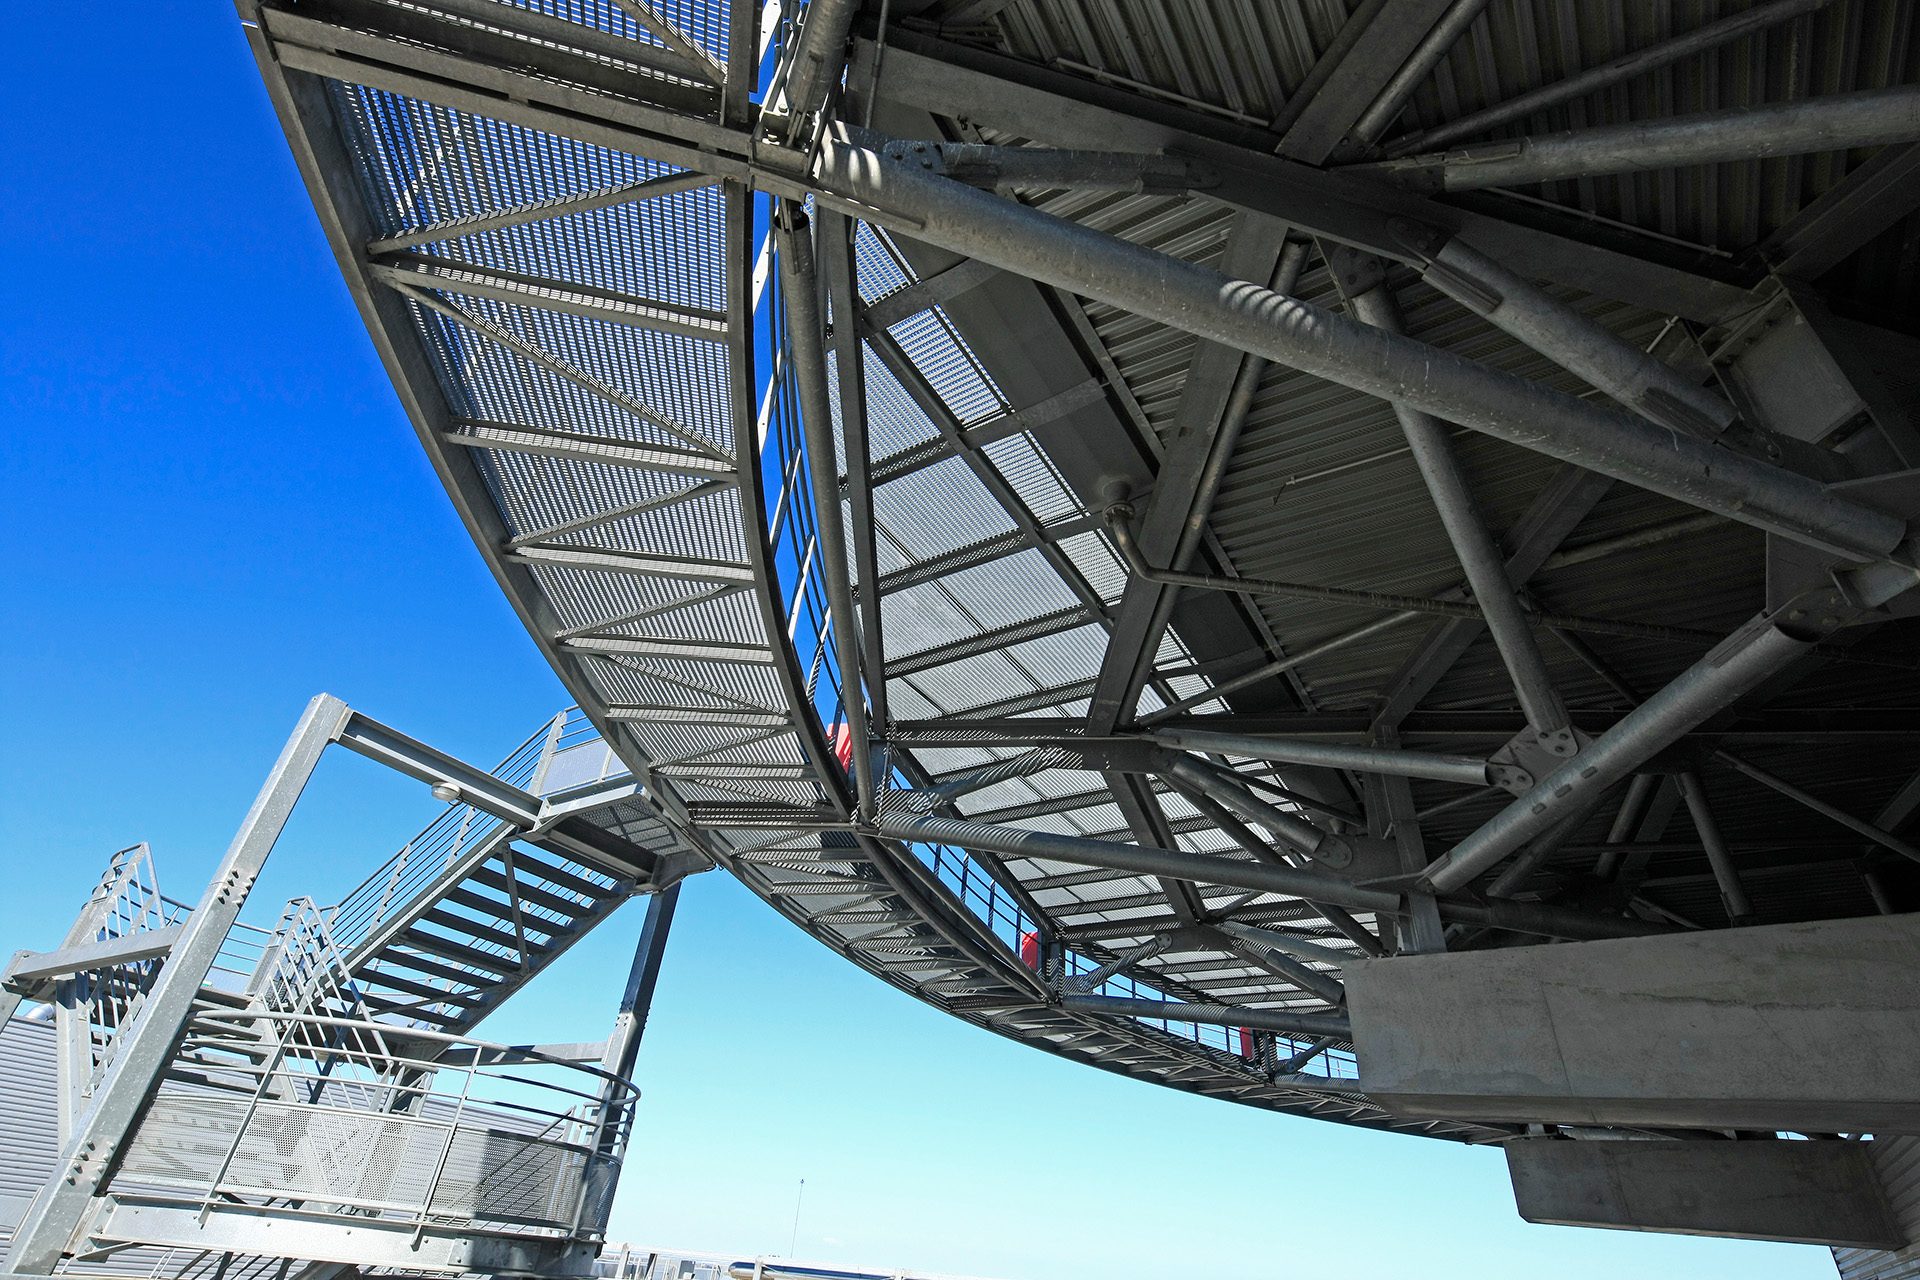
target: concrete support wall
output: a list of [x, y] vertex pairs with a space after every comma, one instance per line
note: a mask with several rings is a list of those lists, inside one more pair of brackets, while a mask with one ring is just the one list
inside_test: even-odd
[[1907, 1238], [1891, 1216], [1866, 1143], [1843, 1141], [1573, 1141], [1542, 1138], [1512, 1142], [1506, 1147], [1517, 1210], [1529, 1222], [1881, 1249], [1902, 1247]]
[[1920, 916], [1896, 916], [1578, 943], [1491, 952], [1402, 956], [1356, 963], [1346, 969], [1348, 1000], [1365, 1092], [1390, 1109], [1408, 1116], [1492, 1121], [1857, 1133], [1920, 1133], [1920, 1090], [1915, 1089], [1913, 1064], [1920, 1060]]

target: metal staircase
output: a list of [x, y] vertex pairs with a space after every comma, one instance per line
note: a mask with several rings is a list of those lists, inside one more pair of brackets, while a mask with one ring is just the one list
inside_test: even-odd
[[[640, 879], [631, 868], [587, 864], [537, 842], [515, 839], [519, 831], [500, 823], [463, 854], [449, 861], [422, 890], [391, 910], [371, 912], [366, 933], [352, 945], [347, 962], [373, 1014], [457, 1033], [469, 1029], [634, 894]], [[360, 899], [384, 891], [384, 881], [405, 873], [411, 845], [379, 876], [364, 884], [342, 903], [340, 918], [359, 925]]]
[[576, 711], [551, 720], [492, 772], [503, 785], [526, 788], [545, 816], [531, 827], [463, 801], [457, 801], [330, 911], [331, 929], [370, 1014], [454, 1034], [465, 1033], [658, 875], [661, 849], [678, 842], [666, 825], [633, 809], [634, 781]]
[[[323, 1279], [342, 1269], [581, 1275], [598, 1249], [638, 1095], [626, 1078], [659, 954], [677, 880], [711, 864], [688, 846], [577, 712], [557, 715], [491, 772], [470, 767], [323, 697], [315, 701], [198, 908], [161, 897], [144, 845], [117, 854], [58, 952], [18, 954], [0, 979], [0, 1028], [24, 998], [48, 1004], [59, 1035], [45, 1040], [59, 1060], [58, 1162], [45, 1169], [41, 1192], [14, 1222], [7, 1271], [198, 1276]], [[319, 752], [334, 742], [427, 782], [449, 807], [334, 907], [295, 898], [271, 930], [239, 922], [237, 912]], [[555, 1052], [472, 1041], [465, 1034], [629, 898], [656, 894], [622, 1012], [606, 1045]], [[10, 1110], [0, 1096], [0, 1126], [54, 1125], [57, 1117]]]

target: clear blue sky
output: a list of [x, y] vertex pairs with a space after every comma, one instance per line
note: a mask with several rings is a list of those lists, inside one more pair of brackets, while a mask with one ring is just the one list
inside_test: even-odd
[[[8, 618], [0, 629], [1, 951], [53, 945], [110, 851], [145, 838], [173, 895], [194, 898], [306, 698], [323, 689], [442, 747], [491, 762], [562, 704], [564, 696], [494, 588], [413, 439], [336, 273], [230, 10], [216, 1], [113, 12], [19, 5], [10, 24], [9, 108], [0, 123], [11, 180], [0, 210], [0, 492], [6, 493]], [[844, 964], [715, 872], [686, 891], [639, 1072], [646, 1098], [615, 1215], [616, 1238], [715, 1251], [786, 1251], [798, 1179], [807, 1181], [799, 1254], [848, 1262], [1043, 1280], [1139, 1280], [1170, 1275], [1831, 1277], [1825, 1250], [1527, 1226], [1515, 1217], [1499, 1154], [1247, 1111], [1075, 1067], [947, 1019]], [[396, 848], [434, 809], [422, 791], [349, 757], [329, 762], [250, 907], [266, 923], [292, 892], [331, 900]], [[618, 917], [485, 1031], [503, 1040], [584, 1040], [603, 1035], [640, 916]]]

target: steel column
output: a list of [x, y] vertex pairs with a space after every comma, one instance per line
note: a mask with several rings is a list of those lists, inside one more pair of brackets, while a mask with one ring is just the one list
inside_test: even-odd
[[352, 713], [342, 701], [323, 693], [311, 700], [252, 805], [133, 1022], [119, 1031], [113, 1057], [87, 1110], [64, 1145], [56, 1171], [16, 1228], [3, 1269], [9, 1272], [46, 1275], [54, 1271], [147, 1106], [178, 1045], [205, 980], [262, 867], [324, 751], [346, 725]]
[[1722, 836], [1699, 778], [1691, 770], [1676, 775], [1676, 783], [1701, 841], [1730, 923], [1737, 925], [1747, 922], [1753, 914], [1753, 908]]
[[[825, 323], [821, 312], [810, 225], [798, 202], [783, 201], [777, 222], [779, 245], [778, 261], [787, 320], [785, 334], [793, 355], [792, 371], [797, 380], [810, 483], [840, 677], [841, 699], [852, 743], [851, 762], [859, 807], [864, 814], [872, 814], [876, 805], [876, 786], [867, 718], [857, 617], [848, 565], [848, 547], [840, 503], [837, 454], [826, 378]], [[885, 672], [874, 672], [875, 682], [885, 680]]]
[[[1446, 428], [1432, 417], [1398, 401], [1393, 409], [1448, 537], [1479, 606], [1530, 726], [1544, 738], [1557, 737], [1565, 748], [1573, 747], [1565, 706], [1553, 686], [1543, 658], [1506, 573], [1504, 558], [1489, 534], [1461, 470]], [[1397, 335], [1404, 332], [1396, 303], [1383, 283], [1348, 299], [1351, 311], [1360, 321]]]
[[646, 912], [613, 1030], [607, 1041], [601, 1064], [602, 1069], [623, 1079], [631, 1075], [649, 1015], [681, 887], [677, 882], [667, 888], [648, 896]]

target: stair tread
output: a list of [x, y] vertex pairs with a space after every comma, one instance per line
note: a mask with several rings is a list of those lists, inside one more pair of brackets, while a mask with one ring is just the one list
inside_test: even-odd
[[483, 866], [470, 873], [468, 879], [502, 893], [517, 892], [521, 900], [554, 911], [574, 916], [592, 910], [602, 895], [593, 895], [584, 900], [564, 898], [546, 889], [528, 882], [530, 878], [545, 878], [537, 873], [532, 877], [517, 873], [510, 889], [506, 875], [490, 866]]
[[595, 898], [602, 898], [622, 891], [620, 881], [612, 885], [599, 884], [552, 865], [542, 859], [528, 857], [524, 849], [517, 849], [515, 855], [515, 875], [544, 880], [561, 888]]
[[423, 998], [427, 998], [465, 1005], [478, 1002], [482, 997], [474, 991], [465, 992], [449, 991], [399, 977], [393, 974], [384, 973], [376, 975], [370, 975], [363, 980], [363, 986], [374, 988], [369, 997], [381, 990], [398, 992]]
[[436, 1013], [421, 1007], [391, 1002], [369, 1000], [368, 1005], [369, 1011], [375, 1015], [386, 1014], [419, 1021], [428, 1021], [439, 1024], [443, 1029], [460, 1025], [466, 1020], [466, 1015]]
[[[457, 887], [444, 894], [444, 900], [473, 910], [492, 913], [503, 923], [511, 924], [513, 907], [509, 904], [466, 889]], [[550, 916], [540, 915], [531, 909], [534, 904], [524, 898], [520, 903], [523, 922], [529, 927], [550, 935], [557, 929], [563, 932], [569, 930], [577, 917], [588, 913], [590, 908], [577, 905], [565, 911], [565, 921], [553, 921]]]
[[[423, 912], [419, 917], [421, 922], [437, 925], [455, 934], [465, 934], [477, 939], [521, 950], [523, 943], [514, 933], [492, 928], [480, 922], [435, 908]], [[550, 923], [530, 920], [525, 923], [529, 933], [538, 933], [551, 938], [563, 931]], [[531, 956], [542, 950], [540, 944], [529, 938], [525, 940], [524, 953]], [[547, 923], [551, 926], [546, 929], [539, 928], [539, 923]]]
[[520, 972], [519, 961], [488, 952], [415, 928], [410, 928], [396, 939], [396, 943], [461, 963], [473, 965], [501, 975]]
[[392, 969], [397, 968], [417, 975], [439, 978], [477, 988], [489, 988], [500, 983], [503, 974], [497, 970], [464, 970], [400, 949], [397, 945], [385, 949], [366, 960], [356, 972], [356, 981], [361, 983], [378, 982]]

